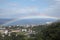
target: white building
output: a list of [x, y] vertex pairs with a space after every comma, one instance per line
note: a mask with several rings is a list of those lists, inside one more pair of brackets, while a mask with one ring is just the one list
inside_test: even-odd
[[27, 29], [22, 29], [21, 31], [23, 32], [27, 32]]
[[7, 35], [8, 34], [8, 30], [5, 30], [4, 34]]

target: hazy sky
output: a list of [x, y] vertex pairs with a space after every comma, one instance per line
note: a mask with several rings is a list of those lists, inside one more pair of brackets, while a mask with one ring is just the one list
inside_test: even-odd
[[48, 16], [55, 17], [59, 18], [60, 16], [60, 0], [0, 0], [0, 18], [17, 18], [22, 17], [35, 16]]

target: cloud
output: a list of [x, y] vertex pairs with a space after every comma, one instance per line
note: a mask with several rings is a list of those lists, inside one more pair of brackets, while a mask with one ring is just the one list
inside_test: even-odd
[[0, 0], [1, 5], [2, 3], [6, 3], [7, 0]]
[[38, 12], [38, 8], [34, 7], [26, 7], [28, 8], [24, 8], [17, 11], [17, 12], [22, 13], [31, 13]]
[[18, 3], [11, 3], [13, 2], [6, 4], [10, 6], [16, 6], [14, 7], [18, 6]]
[[33, 15], [37, 15], [34, 13], [38, 13], [39, 9], [36, 7], [27, 7], [25, 8], [17, 8], [5, 9], [0, 9], [1, 11], [0, 10], [0, 15], [1, 19], [3, 16], [4, 18], [6, 17], [10, 18], [9, 17], [13, 18], [13, 16], [16, 17], [22, 16]]
[[50, 5], [49, 7], [44, 10], [43, 14], [45, 14], [51, 16], [60, 18], [60, 0], [54, 0], [54, 5]]
[[60, 0], [54, 0], [59, 2]]
[[[45, 8], [42, 10], [42, 13], [40, 8], [40, 4], [39, 7], [33, 6], [33, 7], [31, 6], [28, 7], [27, 5], [25, 8], [24, 7], [20, 7], [21, 5], [19, 6], [19, 4], [18, 3], [13, 3], [13, 2], [5, 4], [8, 6], [9, 4], [10, 8], [0, 8], [0, 18], [17, 18], [17, 17], [22, 17], [22, 16], [37, 16], [37, 15], [42, 15], [43, 14], [43, 15], [48, 15], [48, 16], [58, 17], [59, 18], [60, 17], [60, 0], [45, 0], [45, 1], [47, 1], [49, 5], [50, 4], [48, 7]], [[4, 0], [2, 1], [0, 0], [1, 2], [3, 2], [7, 0]], [[37, 0], [31, 0], [31, 1], [37, 1]], [[39, 0], [38, 0], [39, 1]], [[43, 0], [44, 1], [44, 0]], [[19, 6], [19, 7], [18, 6]]]

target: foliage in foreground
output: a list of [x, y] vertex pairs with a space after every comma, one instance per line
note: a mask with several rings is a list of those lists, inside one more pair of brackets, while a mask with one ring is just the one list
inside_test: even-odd
[[40, 32], [39, 31], [36, 37], [37, 37], [37, 40], [60, 40], [60, 22], [57, 22], [53, 23], [51, 25], [47, 26], [48, 27]]

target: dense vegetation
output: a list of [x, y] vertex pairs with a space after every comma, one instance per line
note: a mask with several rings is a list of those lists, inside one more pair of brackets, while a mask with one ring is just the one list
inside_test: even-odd
[[43, 25], [36, 26], [31, 29], [36, 31], [36, 34], [35, 35], [31, 34], [33, 35], [29, 35], [32, 37], [26, 37], [28, 36], [22, 35], [21, 34], [15, 35], [18, 33], [11, 33], [11, 36], [5, 35], [3, 38], [1, 34], [0, 35], [0, 40], [60, 40], [60, 20], [59, 22], [55, 22], [51, 24]]
[[52, 25], [48, 25], [45, 29], [40, 32], [38, 32], [36, 38], [37, 36], [37, 40], [60, 40], [60, 22], [56, 22], [54, 23], [50, 24]]

